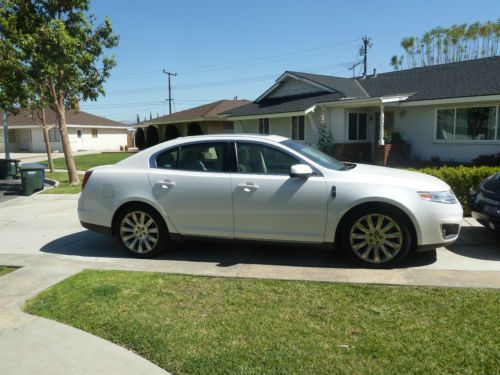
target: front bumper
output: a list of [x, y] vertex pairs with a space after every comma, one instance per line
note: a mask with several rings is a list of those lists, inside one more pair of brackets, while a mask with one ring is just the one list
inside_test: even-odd
[[417, 247], [417, 251], [424, 251], [450, 245], [457, 240], [460, 232], [463, 215], [463, 211], [461, 206], [458, 202], [454, 204], [447, 204], [423, 201], [419, 209], [417, 217], [420, 230], [420, 235]]

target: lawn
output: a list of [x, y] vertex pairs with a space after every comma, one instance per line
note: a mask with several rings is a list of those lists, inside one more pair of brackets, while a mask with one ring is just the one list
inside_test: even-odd
[[[129, 152], [105, 152], [105, 153], [75, 156], [74, 158], [77, 170], [85, 171], [93, 167], [99, 166], [103, 165], [114, 164], [134, 154]], [[66, 169], [66, 164], [64, 158], [58, 158], [54, 160], [54, 165], [56, 169]], [[47, 160], [40, 163], [48, 164]]]
[[1, 266], [0, 267], [0, 276], [6, 275], [7, 274], [16, 270], [17, 269], [13, 267]]
[[500, 292], [493, 290], [347, 285], [323, 283], [199, 277], [137, 272], [87, 270], [54, 286], [27, 302], [25, 311], [77, 327], [130, 349], [167, 370], [179, 374], [333, 374], [388, 374], [416, 373], [493, 374], [500, 368]]
[[[52, 173], [46, 172], [44, 177], [51, 179], [59, 181], [60, 185], [58, 187], [51, 189], [44, 190], [44, 194], [73, 194], [81, 192], [81, 184], [75, 185], [74, 186], [69, 184], [68, 173], [64, 172], [58, 172]], [[83, 179], [83, 175], [79, 175], [81, 181], [82, 177]]]

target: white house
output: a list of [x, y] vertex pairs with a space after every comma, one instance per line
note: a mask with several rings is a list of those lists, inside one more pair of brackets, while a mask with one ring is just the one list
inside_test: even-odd
[[415, 158], [425, 160], [437, 157], [444, 161], [449, 160], [467, 162], [481, 154], [491, 154], [500, 152], [500, 129], [499, 116], [500, 94], [500, 56], [482, 59], [376, 74], [367, 77], [345, 78], [288, 71], [281, 75], [274, 84], [252, 103], [225, 112], [229, 120], [235, 121], [235, 132], [271, 133], [286, 136], [314, 146], [318, 143], [318, 128], [322, 124], [331, 130], [336, 148], [336, 156], [342, 160], [373, 159], [379, 145], [383, 145], [388, 133], [398, 132], [411, 147], [411, 155]]
[[[77, 112], [73, 110], [67, 109], [66, 115], [70, 144], [73, 151], [88, 150], [104, 151], [109, 150], [119, 150], [121, 146], [127, 145], [128, 139], [128, 135], [127, 125], [81, 111]], [[27, 115], [21, 113], [17, 115], [9, 115], [8, 119], [9, 139], [10, 151], [15, 152], [45, 152], [45, 146], [42, 129]], [[58, 128], [52, 128], [49, 132], [49, 138], [53, 152], [62, 151], [62, 145]], [[51, 125], [56, 123], [55, 113], [50, 110], [46, 110], [47, 124]], [[3, 132], [0, 126], [0, 152], [4, 152]]]

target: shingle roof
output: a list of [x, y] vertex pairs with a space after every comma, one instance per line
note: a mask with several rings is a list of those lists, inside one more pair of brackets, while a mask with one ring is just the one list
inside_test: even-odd
[[299, 72], [288, 72], [330, 88], [338, 92], [333, 94], [323, 93], [305, 94], [274, 99], [268, 99], [264, 98], [257, 102], [226, 112], [232, 116], [249, 116], [302, 111], [315, 104], [349, 98], [357, 98], [376, 97], [401, 94], [411, 94], [407, 101], [414, 101], [475, 96], [494, 95], [500, 94], [500, 57], [492, 57], [479, 59], [383, 73], [365, 78], [347, 78], [326, 76]]
[[319, 102], [335, 101], [343, 97], [337, 93], [316, 93], [314, 94], [308, 94], [291, 96], [268, 99], [264, 99], [258, 102], [252, 102], [244, 106], [224, 112], [233, 116], [242, 116], [259, 115], [285, 113], [303, 111]]
[[[69, 125], [84, 125], [107, 126], [111, 126], [115, 127], [120, 126], [127, 127], [127, 125], [122, 123], [111, 120], [82, 111], [76, 112], [74, 110], [66, 109], [66, 123]], [[8, 122], [9, 127], [12, 126], [30, 126], [35, 124], [30, 117], [22, 112], [21, 112], [16, 115], [9, 115]], [[48, 109], [45, 112], [46, 120], [47, 124], [54, 124], [56, 121], [56, 115], [52, 110]], [[0, 110], [0, 118], [2, 114]]]
[[248, 100], [220, 100], [218, 101], [196, 107], [181, 111], [177, 112], [148, 121], [146, 122], [149, 124], [156, 124], [166, 122], [189, 120], [195, 118], [211, 117], [215, 117], [222, 113], [252, 102]]
[[375, 78], [357, 79], [370, 96], [378, 96], [408, 93], [415, 93], [407, 100], [410, 101], [477, 96], [500, 94], [500, 57], [492, 57], [467, 61], [444, 64], [378, 74]]
[[291, 74], [307, 79], [312, 82], [314, 82], [332, 89], [340, 93], [343, 97], [356, 98], [367, 97], [366, 93], [360, 85], [354, 80], [350, 78], [338, 77], [322, 75], [313, 74], [301, 72], [294, 72], [290, 71]]

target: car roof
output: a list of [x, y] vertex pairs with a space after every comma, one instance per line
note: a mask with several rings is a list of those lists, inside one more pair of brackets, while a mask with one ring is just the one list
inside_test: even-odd
[[281, 142], [289, 138], [277, 135], [267, 135], [248, 133], [220, 133], [222, 134], [217, 134], [201, 135], [180, 137], [175, 139], [176, 140], [184, 142], [187, 141], [222, 139], [247, 140], [266, 140], [276, 142]]

